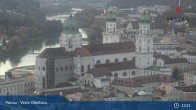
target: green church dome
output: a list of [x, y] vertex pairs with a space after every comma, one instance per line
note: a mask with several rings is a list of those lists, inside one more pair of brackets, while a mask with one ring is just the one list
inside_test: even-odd
[[73, 15], [70, 15], [70, 17], [66, 19], [63, 23], [63, 32], [67, 34], [72, 34], [79, 33], [79, 22], [75, 19], [71, 16]]
[[146, 23], [150, 23], [151, 21], [151, 16], [149, 14], [143, 13], [145, 14], [141, 15], [140, 19], [139, 17], [139, 22]]
[[116, 21], [116, 15], [112, 13], [108, 14], [106, 17], [106, 21]]

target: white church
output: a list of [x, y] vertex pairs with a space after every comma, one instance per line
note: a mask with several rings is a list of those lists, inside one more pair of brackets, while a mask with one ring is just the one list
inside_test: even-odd
[[160, 62], [154, 57], [153, 42], [153, 38], [150, 33], [150, 29], [151, 17], [147, 14], [143, 14], [139, 19], [139, 33], [136, 38], [136, 42], [128, 41], [130, 42], [120, 42], [120, 37], [117, 31], [116, 26], [116, 17], [110, 13], [106, 18], [106, 29], [103, 33], [103, 44], [87, 45], [82, 45], [82, 37], [79, 31], [79, 23], [71, 15], [69, 19], [64, 21], [63, 26], [63, 31], [60, 37], [60, 48], [47, 48], [36, 58], [35, 69], [35, 80], [36, 85], [35, 86], [37, 90], [42, 89], [54, 88], [61, 83], [66, 82], [74, 76], [79, 76], [88, 77], [92, 76], [96, 79], [92, 80], [88, 80], [88, 79], [80, 83], [93, 85], [96, 81], [99, 82], [105, 79], [109, 74], [109, 83], [118, 78], [130, 78], [150, 77], [154, 76], [161, 75], [171, 76], [172, 71], [171, 68], [165, 67], [164, 63]]

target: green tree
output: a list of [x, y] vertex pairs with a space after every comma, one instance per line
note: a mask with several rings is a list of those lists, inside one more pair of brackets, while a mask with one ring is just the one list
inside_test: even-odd
[[21, 42], [23, 42], [27, 39], [29, 31], [27, 27], [23, 26], [21, 26], [16, 32], [16, 34], [20, 39]]
[[179, 73], [177, 68], [176, 67], [172, 73], [172, 75], [173, 79], [178, 80], [179, 78], [178, 72]]
[[105, 20], [96, 20], [90, 27], [87, 33], [88, 37], [89, 44], [98, 44], [102, 43], [102, 37], [103, 39], [102, 33], [105, 26]]
[[91, 24], [95, 21], [95, 16], [102, 14], [101, 13], [101, 11], [99, 11], [93, 8], [87, 8], [78, 13], [76, 13], [74, 17], [78, 20], [79, 20], [80, 24], [80, 27], [83, 28], [89, 28]]
[[8, 49], [7, 50], [9, 55], [11, 55], [16, 52], [17, 52], [17, 51], [19, 48], [21, 44], [20, 38], [16, 36], [15, 36], [11, 38], [8, 43]]

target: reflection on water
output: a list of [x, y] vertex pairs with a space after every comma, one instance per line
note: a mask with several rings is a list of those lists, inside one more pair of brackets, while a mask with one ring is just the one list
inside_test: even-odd
[[[46, 48], [49, 47], [57, 47], [60, 45], [58, 44], [60, 33], [56, 33], [58, 34], [52, 34], [38, 37], [33, 39], [29, 39], [27, 40], [25, 45], [20, 46], [20, 49], [15, 52], [9, 56], [8, 57], [5, 61], [1, 61], [0, 64], [0, 75], [4, 75], [6, 71], [15, 67], [25, 66], [34, 65], [35, 63], [35, 59], [38, 54]], [[37, 54], [32, 54], [35, 53]]]
[[35, 63], [35, 59], [38, 54], [36, 53], [39, 53], [47, 47], [59, 47], [59, 44], [54, 45], [50, 46], [45, 46], [45, 44], [43, 44], [43, 46], [39, 51], [35, 51], [36, 54], [34, 54], [30, 53], [25, 55], [21, 58], [16, 56], [15, 58], [13, 57], [12, 57], [8, 59], [4, 62], [0, 63], [0, 75], [4, 75], [4, 74], [6, 71], [15, 67], [26, 66], [30, 65], [34, 65]]
[[[53, 47], [57, 47], [61, 46], [59, 44], [59, 36], [61, 35], [53, 35], [49, 36], [46, 36], [48, 37], [44, 40], [35, 40], [31, 42], [32, 43], [28, 45], [30, 46], [24, 48], [23, 50], [16, 54], [11, 57], [10, 57], [4, 61], [0, 62], [0, 75], [4, 75], [6, 71], [15, 67], [25, 66], [34, 65], [35, 63], [36, 56], [40, 53], [46, 48]], [[85, 38], [87, 38], [86, 34], [80, 29], [81, 34], [82, 32], [82, 37]], [[36, 54], [33, 54], [34, 53]]]

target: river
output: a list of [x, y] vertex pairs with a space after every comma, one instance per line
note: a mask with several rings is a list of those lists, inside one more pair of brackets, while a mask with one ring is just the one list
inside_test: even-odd
[[[13, 68], [18, 67], [24, 66], [35, 65], [35, 60], [37, 55], [38, 55], [40, 54], [35, 54], [30, 53], [26, 54], [19, 59], [18, 57], [17, 57], [13, 59], [18, 60], [19, 63], [15, 64], [13, 64], [13, 62], [8, 59], [4, 62], [0, 63], [0, 75], [4, 75], [6, 71]], [[58, 47], [60, 46], [59, 43], [49, 46], [46, 46], [44, 42], [42, 45], [42, 48], [38, 50], [35, 50], [34, 53], [41, 53], [45, 48], [54, 47]], [[87, 37], [83, 30], [81, 29], [80, 28], [81, 35], [82, 33], [82, 38], [87, 38]], [[85, 45], [84, 42], [83, 45]]]

